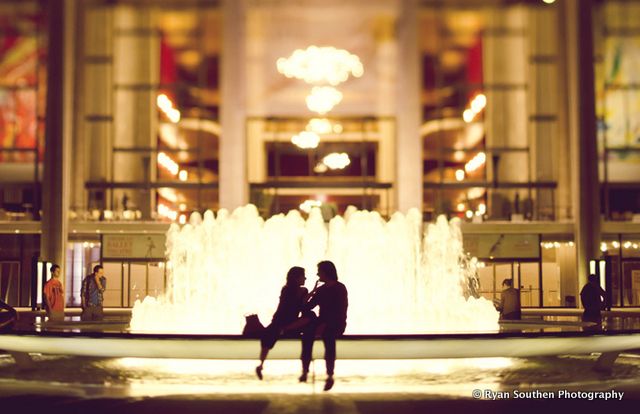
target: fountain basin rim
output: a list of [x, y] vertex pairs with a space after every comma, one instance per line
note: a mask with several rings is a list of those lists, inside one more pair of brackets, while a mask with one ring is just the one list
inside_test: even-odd
[[[425, 359], [452, 358], [531, 357], [628, 351], [640, 348], [640, 331], [609, 334], [585, 334], [574, 333], [570, 335], [547, 334], [534, 336], [499, 334], [457, 336], [447, 335], [420, 336], [416, 335], [392, 336], [388, 335], [366, 336], [348, 336], [338, 339], [339, 359]], [[35, 353], [76, 356], [122, 358], [130, 357], [149, 358], [205, 359], [224, 359], [255, 360], [260, 349], [259, 340], [231, 335], [223, 336], [184, 336], [121, 334], [101, 335], [48, 333], [44, 334], [10, 334], [0, 335], [0, 349], [11, 352]], [[278, 342], [270, 354], [270, 359], [299, 359], [300, 339], [284, 339]], [[321, 359], [324, 352], [322, 345], [314, 348], [314, 358]]]
[[[477, 339], [482, 340], [508, 338], [556, 338], [631, 335], [640, 335], [640, 329], [620, 329], [616, 330], [584, 331], [538, 332], [519, 332], [515, 331], [505, 332], [451, 332], [420, 334], [343, 334], [338, 340], [343, 341], [380, 340], [390, 341], [403, 340], [412, 340], [431, 341], [447, 339]], [[207, 334], [185, 333], [165, 333], [137, 331], [133, 332], [104, 332], [96, 331], [82, 332], [60, 331], [48, 331], [36, 332], [32, 330], [15, 329], [7, 333], [0, 334], [0, 338], [8, 335], [70, 338], [110, 338], [133, 339], [170, 339], [193, 340], [223, 340], [252, 341], [258, 338], [235, 334]], [[280, 340], [298, 340], [300, 338], [284, 337]]]

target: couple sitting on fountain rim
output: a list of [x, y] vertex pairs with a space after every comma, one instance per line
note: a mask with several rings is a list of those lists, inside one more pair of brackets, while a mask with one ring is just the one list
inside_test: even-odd
[[[293, 267], [288, 271], [286, 285], [282, 288], [278, 307], [273, 317], [271, 324], [265, 328], [261, 338], [260, 365], [256, 367], [256, 373], [259, 379], [263, 378], [262, 370], [267, 355], [281, 335], [302, 334], [302, 350], [301, 355], [302, 373], [298, 381], [306, 383], [312, 354], [313, 344], [316, 337], [321, 337], [324, 343], [327, 378], [323, 390], [328, 391], [333, 387], [334, 381], [333, 377], [336, 355], [336, 338], [342, 335], [346, 327], [348, 300], [346, 287], [339, 282], [335, 265], [330, 261], [321, 261], [317, 266], [319, 278], [316, 282], [313, 290], [309, 293], [304, 286], [306, 278], [304, 269], [300, 267]], [[311, 310], [319, 306], [319, 317]]]

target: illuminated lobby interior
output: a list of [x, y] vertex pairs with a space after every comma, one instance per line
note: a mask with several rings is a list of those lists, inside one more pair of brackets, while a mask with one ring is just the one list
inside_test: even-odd
[[[499, 292], [502, 279], [514, 278], [525, 308], [579, 307], [578, 291], [586, 280], [589, 260], [610, 256], [613, 307], [640, 306], [640, 206], [640, 94], [637, 85], [639, 5], [628, 1], [553, 2], [533, 1], [424, 1], [288, 2], [266, 0], [233, 2], [201, 1], [7, 1], [0, 8], [2, 50], [0, 72], [0, 298], [14, 306], [38, 308], [38, 261], [62, 264], [68, 307], [78, 306], [80, 281], [96, 263], [103, 262], [109, 281], [105, 306], [129, 309], [137, 299], [163, 292], [166, 282], [164, 247], [169, 222], [184, 223], [192, 211], [232, 209], [252, 202], [265, 218], [297, 208], [304, 217], [312, 206], [319, 206], [327, 221], [350, 205], [389, 216], [418, 207], [426, 224], [441, 214], [461, 219], [466, 250], [481, 261], [478, 271], [482, 296], [492, 300]], [[306, 101], [313, 87], [328, 87], [330, 83], [286, 76], [276, 62], [314, 46], [344, 50], [360, 62], [362, 71], [335, 86], [342, 99], [333, 108], [311, 111]], [[585, 23], [579, 15], [586, 6], [594, 17]], [[323, 162], [331, 153], [338, 163], [330, 168]], [[337, 54], [328, 58], [345, 65]]]
[[[637, 354], [621, 357], [610, 378], [593, 373], [590, 357], [550, 358], [558, 355], [633, 349], [622, 344], [624, 330], [639, 329], [640, 305], [640, 1], [616, 0], [5, 0], [0, 2], [0, 300], [18, 309], [35, 332], [20, 333], [32, 351], [58, 349], [64, 356], [39, 355], [37, 377], [42, 384], [69, 383], [83, 394], [119, 398], [200, 392], [309, 394], [309, 388], [290, 386], [295, 371], [289, 361], [273, 361], [266, 387], [251, 377], [257, 341], [193, 336], [163, 338], [166, 349], [137, 337], [131, 315], [137, 300], [161, 298], [176, 286], [170, 257], [177, 241], [198, 243], [169, 229], [222, 221], [235, 211], [254, 213], [263, 220], [286, 215], [306, 230], [311, 222], [324, 230], [357, 211], [372, 211], [368, 223], [412, 223], [424, 231], [441, 216], [460, 224], [462, 256], [472, 260], [479, 301], [499, 299], [503, 279], [512, 279], [519, 291], [525, 322], [491, 327], [496, 336], [407, 338], [406, 346], [387, 347], [395, 361], [380, 356], [380, 344], [349, 339], [339, 345], [350, 360], [338, 361], [339, 393], [422, 394], [427, 383], [430, 391], [467, 399], [478, 380], [488, 388], [535, 384], [541, 374], [550, 386], [614, 383], [639, 399]], [[611, 317], [605, 324], [605, 334], [593, 341], [580, 323], [580, 291], [591, 271], [601, 271]], [[105, 324], [79, 324], [81, 282], [100, 263], [109, 281], [104, 296]], [[51, 262], [62, 266], [67, 320], [58, 328], [44, 319], [42, 292]], [[250, 271], [225, 286], [275, 305], [284, 274], [258, 283]], [[348, 287], [376, 302], [392, 296], [399, 276], [391, 274], [384, 289], [367, 289], [378, 280], [372, 272], [358, 275]], [[0, 403], [12, 385], [32, 378], [1, 351]], [[240, 335], [244, 307], [226, 308], [241, 322], [207, 334]], [[419, 328], [382, 331], [356, 325], [355, 334], [424, 334]], [[285, 341], [273, 359], [296, 359], [299, 344]], [[236, 261], [255, 271], [259, 248]], [[368, 311], [404, 316], [408, 308], [387, 306]], [[343, 412], [340, 398], [323, 407], [325, 412]], [[271, 400], [272, 410], [284, 413], [287, 402]], [[307, 269], [307, 284], [313, 285], [313, 265]], [[380, 255], [397, 247], [378, 246]], [[224, 360], [233, 350], [239, 361]], [[246, 223], [264, 223], [251, 215]], [[367, 243], [364, 229], [357, 243]], [[367, 366], [366, 358], [381, 359]]]
[[[104, 306], [130, 309], [136, 300], [162, 293], [166, 284], [164, 237], [171, 222], [185, 223], [191, 213], [254, 204], [264, 218], [294, 209], [305, 217], [312, 206], [318, 206], [327, 222], [350, 205], [389, 217], [416, 207], [427, 224], [441, 214], [460, 218], [466, 251], [479, 259], [480, 294], [490, 300], [500, 293], [502, 279], [512, 278], [520, 289], [524, 308], [579, 308], [579, 289], [586, 281], [589, 260], [610, 256], [613, 307], [640, 307], [640, 121], [636, 115], [640, 101], [637, 83], [639, 5], [625, 1], [589, 2], [591, 18], [579, 20], [584, 6], [571, 1], [360, 1], [345, 3], [262, 1], [122, 1], [8, 1], [1, 4], [0, 120], [0, 298], [13, 306], [38, 308], [39, 261], [62, 265], [68, 307], [79, 306], [80, 281], [96, 263], [103, 263], [109, 280]], [[310, 46], [329, 50], [319, 58], [347, 67], [346, 79], [333, 79], [336, 84], [286, 74], [277, 62], [298, 52], [310, 58]], [[326, 108], [308, 107], [312, 88], [333, 87], [341, 98], [334, 108], [331, 94], [315, 99]], [[339, 50], [357, 59], [360, 68], [349, 68]]]

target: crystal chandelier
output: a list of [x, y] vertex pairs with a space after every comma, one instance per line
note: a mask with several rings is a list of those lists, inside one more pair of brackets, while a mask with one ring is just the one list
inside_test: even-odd
[[305, 149], [310, 149], [315, 148], [318, 146], [320, 139], [319, 135], [314, 132], [308, 131], [303, 131], [298, 134], [294, 135], [291, 139], [292, 143], [300, 148]]
[[309, 110], [322, 114], [329, 112], [334, 106], [341, 102], [343, 96], [341, 92], [330, 86], [317, 87], [317, 86], [312, 88], [311, 92], [306, 99], [306, 103]]
[[336, 86], [348, 79], [350, 75], [357, 78], [363, 76], [363, 66], [358, 56], [354, 55], [343, 49], [337, 49], [334, 47], [325, 47], [309, 46], [306, 50], [297, 49], [287, 58], [281, 58], [277, 60], [277, 68], [279, 72], [289, 78], [296, 78], [304, 81], [310, 84], [328, 84]]

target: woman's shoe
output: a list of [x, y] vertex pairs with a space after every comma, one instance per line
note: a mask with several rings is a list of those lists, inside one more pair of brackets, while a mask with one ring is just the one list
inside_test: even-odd
[[307, 381], [307, 377], [308, 373], [307, 372], [303, 372], [301, 376], [299, 378], [299, 382], [304, 383], [308, 382]]
[[259, 380], [263, 380], [263, 376], [262, 373], [263, 367], [261, 366], [257, 366], [255, 370], [257, 376]]

